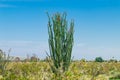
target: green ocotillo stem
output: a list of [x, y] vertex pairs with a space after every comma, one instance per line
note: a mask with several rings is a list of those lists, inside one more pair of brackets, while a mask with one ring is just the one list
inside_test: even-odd
[[54, 67], [56, 69], [56, 73], [60, 67], [62, 67], [62, 71], [65, 72], [68, 68], [70, 64], [71, 60], [71, 57], [73, 45], [74, 38], [73, 40], [74, 28], [74, 23], [75, 22], [71, 21], [70, 26], [68, 29], [68, 24], [66, 19], [66, 15], [64, 12], [62, 15], [59, 13], [57, 13], [55, 14], [51, 17], [48, 15], [49, 20], [48, 23], [48, 31], [49, 37], [48, 42], [49, 44], [50, 56], [53, 62], [53, 66], [51, 67]]

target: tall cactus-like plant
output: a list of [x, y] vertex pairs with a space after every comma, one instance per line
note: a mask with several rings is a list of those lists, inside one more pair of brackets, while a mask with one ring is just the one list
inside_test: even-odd
[[71, 21], [69, 29], [68, 26], [66, 18], [66, 14], [64, 12], [62, 15], [59, 13], [57, 13], [55, 14], [51, 17], [50, 17], [48, 13], [48, 17], [49, 18], [48, 25], [48, 30], [49, 38], [48, 40], [50, 53], [50, 57], [53, 63], [53, 65], [51, 65], [52, 71], [55, 73], [57, 73], [59, 69], [61, 69], [63, 73], [64, 72], [67, 71], [71, 62], [71, 57], [73, 45], [74, 40], [73, 36], [74, 32], [74, 23], [75, 22]]

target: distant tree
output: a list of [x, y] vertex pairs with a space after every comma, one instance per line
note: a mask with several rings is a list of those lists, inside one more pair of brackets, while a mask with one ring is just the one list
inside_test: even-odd
[[17, 57], [13, 60], [16, 62], [20, 62], [21, 61], [19, 57]]
[[30, 61], [30, 57], [28, 53], [27, 56], [23, 61], [25, 62], [29, 62]]
[[39, 61], [39, 58], [35, 55], [37, 54], [33, 54], [33, 55], [30, 59], [30, 61], [35, 62]]
[[103, 57], [96, 57], [95, 60], [95, 62], [103, 62], [105, 61], [101, 58]]
[[30, 60], [26, 58], [26, 59], [23, 60], [23, 62], [29, 62]]
[[119, 62], [115, 59], [111, 59], [107, 62]]

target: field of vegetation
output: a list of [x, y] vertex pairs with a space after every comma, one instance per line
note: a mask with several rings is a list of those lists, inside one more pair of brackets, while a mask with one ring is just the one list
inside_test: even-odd
[[[62, 73], [58, 76], [57, 76], [53, 73], [52, 72], [50, 67], [48, 63], [49, 62], [44, 61], [34, 62], [9, 62], [6, 67], [3, 74], [1, 71], [1, 73], [0, 80], [120, 80], [120, 62], [96, 62], [92, 61], [94, 62], [89, 62], [82, 60], [78, 61], [73, 61], [70, 66], [68, 70], [64, 73]], [[2, 69], [1, 70], [2, 72]]]

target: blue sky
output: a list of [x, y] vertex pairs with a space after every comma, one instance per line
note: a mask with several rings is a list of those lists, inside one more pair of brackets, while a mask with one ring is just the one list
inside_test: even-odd
[[26, 54], [32, 55], [34, 53], [40, 57], [41, 58], [45, 58], [46, 54], [45, 51], [49, 51], [47, 42], [48, 40], [47, 26], [48, 18], [46, 14], [47, 11], [51, 15], [56, 12], [67, 12], [67, 18], [70, 23], [70, 19], [74, 19], [75, 23], [74, 45], [73, 52], [74, 59], [79, 59], [84, 58], [89, 60], [93, 59], [98, 56], [100, 56], [104, 58], [105, 59], [109, 59], [113, 57], [114, 57], [119, 60], [120, 60], [120, 36], [119, 38], [120, 30], [120, 1], [118, 0], [66, 0], [0, 0], [0, 48], [6, 51], [7, 51], [10, 47], [12, 50], [10, 54], [14, 56], [17, 56], [26, 57]]

